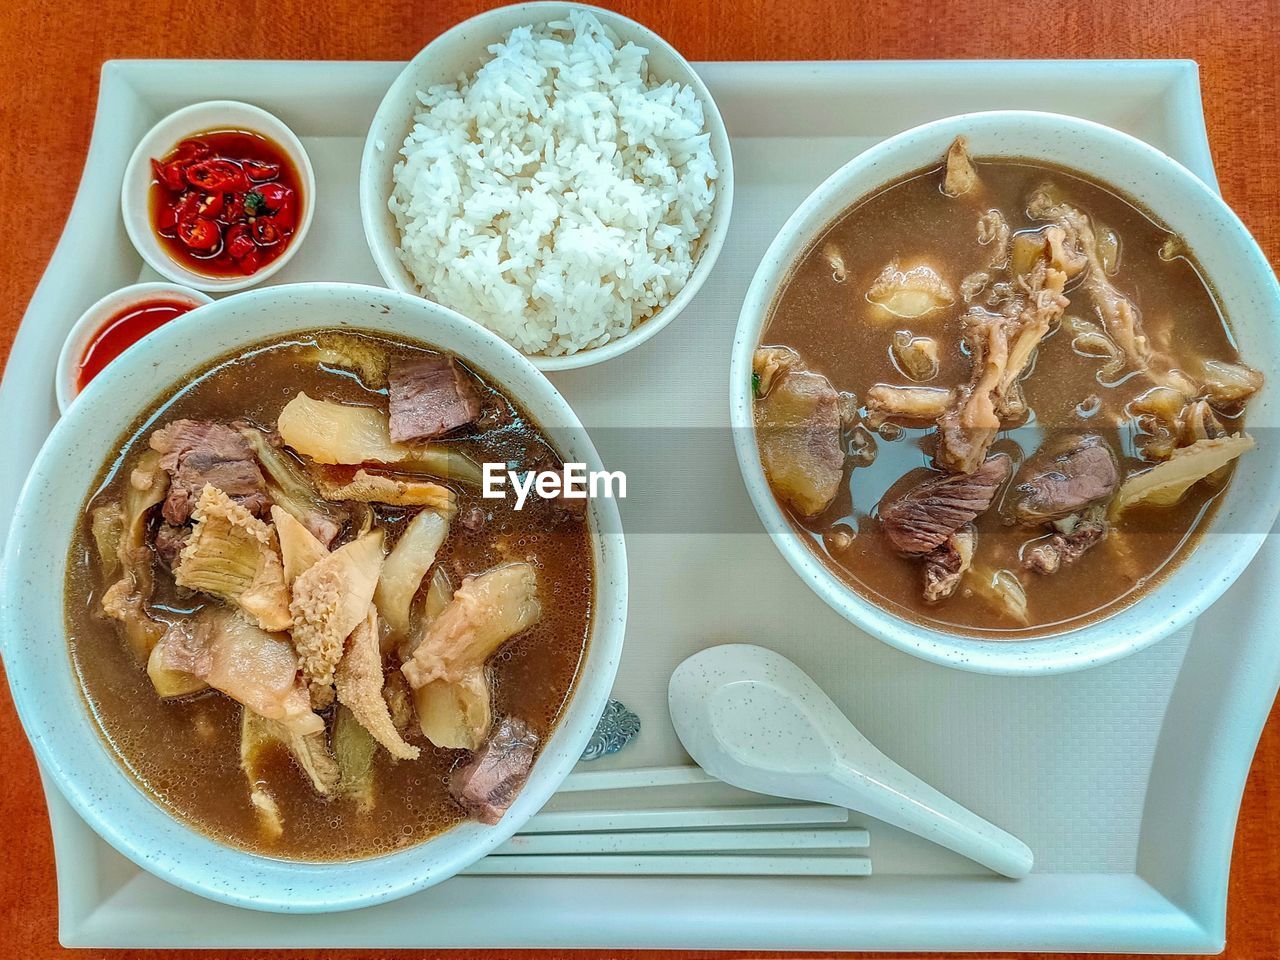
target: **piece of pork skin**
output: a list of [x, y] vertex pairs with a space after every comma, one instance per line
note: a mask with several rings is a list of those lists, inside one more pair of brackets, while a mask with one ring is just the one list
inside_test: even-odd
[[841, 425], [839, 395], [825, 376], [794, 366], [774, 379], [768, 392], [752, 405], [763, 469], [775, 494], [807, 517], [824, 511], [836, 496], [843, 475], [844, 455], [840, 442]]

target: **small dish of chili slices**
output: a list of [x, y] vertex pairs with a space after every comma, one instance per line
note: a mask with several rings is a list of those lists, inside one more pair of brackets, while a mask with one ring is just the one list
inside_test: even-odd
[[200, 290], [223, 293], [243, 289], [276, 274], [299, 248], [308, 230], [315, 206], [315, 180], [311, 163], [299, 140], [282, 121], [258, 107], [234, 101], [211, 101], [188, 106], [163, 119], [140, 141], [126, 168], [121, 197], [123, 219], [129, 236], [142, 258], [163, 277]]

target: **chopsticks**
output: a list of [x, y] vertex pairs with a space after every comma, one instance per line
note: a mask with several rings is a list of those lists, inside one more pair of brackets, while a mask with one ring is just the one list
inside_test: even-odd
[[822, 824], [842, 824], [847, 822], [849, 812], [843, 808], [815, 804], [779, 805], [757, 807], [691, 808], [669, 808], [549, 812], [536, 815], [523, 827], [522, 834], [568, 833], [642, 830]]
[[469, 875], [580, 875], [625, 876], [659, 875], [672, 876], [708, 876], [721, 875], [744, 876], [789, 875], [816, 876], [867, 876], [871, 874], [871, 860], [861, 856], [826, 857], [762, 856], [739, 856], [725, 855], [703, 856], [663, 855], [651, 856], [602, 855], [576, 856], [490, 856], [479, 861], [463, 872]]
[[[473, 875], [653, 875], [686, 876], [738, 875], [865, 876], [871, 874], [871, 859], [848, 852], [870, 846], [866, 829], [846, 827], [849, 811], [841, 807], [803, 803], [746, 806], [635, 808], [551, 811], [537, 814], [520, 833], [464, 872]], [[575, 793], [714, 784], [720, 782], [696, 766], [581, 771], [568, 776], [559, 792]]]
[[780, 830], [642, 832], [634, 833], [518, 835], [494, 851], [493, 856], [560, 854], [615, 854], [708, 852], [782, 850], [831, 850], [869, 847], [869, 834], [863, 829], [805, 831]]
[[699, 767], [693, 766], [676, 766], [576, 772], [569, 774], [557, 792], [576, 792], [706, 784], [720, 782]]

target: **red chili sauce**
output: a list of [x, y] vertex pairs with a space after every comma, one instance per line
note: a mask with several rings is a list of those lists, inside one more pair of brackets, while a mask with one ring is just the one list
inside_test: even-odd
[[193, 309], [195, 304], [185, 301], [161, 299], [130, 305], [103, 324], [85, 350], [80, 360], [76, 375], [76, 387], [78, 393], [113, 360], [141, 338], [173, 319]]
[[301, 211], [302, 199], [298, 175], [283, 148], [257, 133], [239, 130], [215, 130], [181, 141], [165, 158], [151, 158], [153, 177], [150, 194], [151, 223], [168, 255], [188, 270], [211, 277], [251, 275], [282, 254], [292, 239]]

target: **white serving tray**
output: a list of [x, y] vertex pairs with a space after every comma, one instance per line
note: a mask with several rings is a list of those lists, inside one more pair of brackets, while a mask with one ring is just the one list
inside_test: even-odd
[[[868, 638], [832, 613], [797, 580], [762, 532], [739, 478], [727, 425], [727, 360], [742, 294], [774, 231], [813, 186], [864, 147], [909, 126], [945, 115], [997, 107], [1072, 112], [1131, 132], [1168, 152], [1214, 185], [1193, 62], [712, 63], [697, 65], [721, 108], [733, 139], [738, 185], [731, 235], [716, 271], [686, 314], [652, 342], [608, 364], [552, 376], [591, 431], [607, 464], [628, 473], [630, 497], [623, 506], [634, 600], [616, 694], [643, 717], [644, 731], [627, 750], [592, 769], [687, 763], [666, 718], [666, 679], [679, 660], [710, 643], [746, 640], [775, 647], [809, 670], [875, 743], [920, 776], [1026, 840], [1037, 853], [1037, 872], [1020, 883], [999, 879], [940, 849], [869, 820], [875, 875], [866, 879], [738, 878], [460, 877], [401, 902], [341, 915], [283, 918], [217, 905], [163, 884], [118, 855], [79, 820], [56, 791], [47, 791], [57, 857], [62, 943], [80, 947], [629, 947], [1218, 952], [1223, 946], [1227, 874], [1237, 808], [1254, 749], [1280, 679], [1280, 648], [1264, 625], [1280, 617], [1271, 584], [1280, 576], [1280, 548], [1272, 537], [1251, 568], [1194, 629], [1113, 665], [1049, 679], [990, 678], [924, 663]], [[52, 376], [60, 341], [83, 308], [109, 290], [140, 278], [140, 263], [120, 225], [117, 201], [121, 172], [136, 141], [159, 116], [190, 101], [228, 97], [255, 102], [283, 117], [304, 140], [316, 167], [319, 207], [311, 236], [275, 282], [327, 279], [379, 282], [361, 235], [355, 178], [366, 125], [399, 64], [134, 61], [107, 63], [84, 181], [59, 246], [19, 331], [0, 393], [9, 460], [0, 478], [0, 529], [7, 528], [19, 483], [55, 417]], [[707, 787], [608, 796], [559, 795], [552, 806], [707, 801]]]

